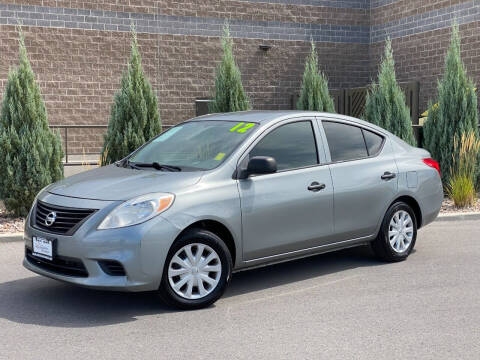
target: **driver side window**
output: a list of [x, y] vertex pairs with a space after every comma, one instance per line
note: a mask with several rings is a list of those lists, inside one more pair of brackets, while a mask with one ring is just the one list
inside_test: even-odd
[[272, 131], [259, 141], [249, 154], [250, 158], [256, 156], [268, 156], [272, 157], [276, 160], [278, 171], [300, 168], [318, 164], [318, 156], [313, 129], [311, 121], [299, 121], [297, 122], [289, 123], [281, 126]]

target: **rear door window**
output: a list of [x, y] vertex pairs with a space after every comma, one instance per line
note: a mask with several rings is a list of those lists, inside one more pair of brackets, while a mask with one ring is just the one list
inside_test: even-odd
[[334, 162], [345, 161], [359, 159], [368, 157], [367, 149], [362, 131], [359, 127], [341, 123], [326, 121], [322, 122], [330, 151], [331, 161]]
[[376, 155], [381, 151], [383, 143], [383, 137], [377, 134], [367, 130], [363, 129], [362, 129], [366, 144], [369, 157], [370, 156], [374, 156]]

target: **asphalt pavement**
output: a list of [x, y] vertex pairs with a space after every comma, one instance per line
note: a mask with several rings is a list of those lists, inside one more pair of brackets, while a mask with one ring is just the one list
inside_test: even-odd
[[35, 275], [22, 267], [23, 242], [0, 242], [0, 359], [277, 359], [480, 359], [480, 220], [436, 222], [420, 230], [415, 250], [406, 262], [391, 264], [379, 263], [366, 247], [346, 250], [235, 274], [230, 287], [222, 299], [208, 309], [187, 312], [172, 310], [163, 305], [153, 293], [112, 293], [79, 288]]

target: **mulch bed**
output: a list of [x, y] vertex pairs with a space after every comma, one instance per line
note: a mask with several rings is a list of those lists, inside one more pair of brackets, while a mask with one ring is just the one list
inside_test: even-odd
[[[0, 234], [23, 232], [25, 218], [13, 218], [7, 215], [1, 203], [0, 205]], [[443, 203], [440, 213], [449, 213], [447, 214], [455, 213], [480, 212], [480, 200], [478, 197], [475, 204], [473, 207], [459, 208], [455, 207], [452, 200], [446, 198]]]

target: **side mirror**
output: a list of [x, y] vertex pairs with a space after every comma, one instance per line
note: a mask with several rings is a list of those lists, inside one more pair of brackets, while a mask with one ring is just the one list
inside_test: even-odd
[[261, 174], [269, 174], [277, 172], [277, 165], [276, 161], [273, 157], [263, 156], [255, 156], [257, 157], [252, 157], [249, 161], [247, 165], [247, 169], [240, 171], [238, 179], [247, 179], [250, 175]]

